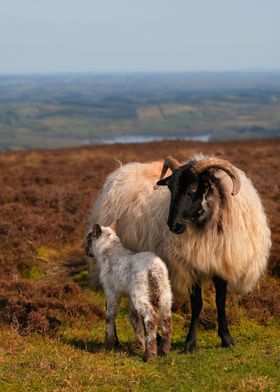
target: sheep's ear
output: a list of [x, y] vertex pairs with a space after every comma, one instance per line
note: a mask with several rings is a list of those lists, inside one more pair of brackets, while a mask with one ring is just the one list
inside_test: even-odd
[[210, 189], [212, 187], [212, 183], [210, 179], [206, 180], [205, 179], [203, 183], [206, 190]]
[[118, 221], [116, 221], [112, 223], [109, 227], [114, 231], [116, 231]]
[[205, 189], [207, 190], [212, 187], [212, 183], [213, 184], [211, 180], [210, 174], [209, 172], [205, 172], [201, 174], [201, 180]]
[[93, 237], [95, 238], [99, 238], [102, 233], [102, 232], [101, 228], [99, 224], [95, 224], [93, 227], [92, 232]]
[[159, 179], [161, 180], [157, 181], [156, 185], [159, 186], [167, 186], [167, 184], [169, 180], [171, 177], [172, 176], [169, 176], [163, 179]]

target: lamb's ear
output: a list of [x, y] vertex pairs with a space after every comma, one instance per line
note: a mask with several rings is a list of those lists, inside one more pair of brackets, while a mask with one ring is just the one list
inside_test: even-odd
[[116, 231], [118, 221], [116, 221], [112, 223], [109, 227], [114, 231]]
[[168, 176], [168, 177], [158, 180], [156, 184], [158, 186], [167, 186], [167, 184], [169, 180], [171, 177], [172, 176]]
[[93, 237], [95, 238], [99, 238], [102, 233], [102, 232], [101, 228], [99, 224], [95, 224], [93, 227], [92, 232]]

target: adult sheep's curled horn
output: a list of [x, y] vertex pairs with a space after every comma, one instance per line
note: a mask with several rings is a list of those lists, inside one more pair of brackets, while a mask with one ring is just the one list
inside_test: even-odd
[[172, 172], [173, 170], [181, 166], [180, 165], [179, 162], [174, 158], [170, 156], [169, 156], [165, 158], [163, 165], [162, 171], [160, 177], [160, 179], [164, 178], [165, 175], [168, 169], [171, 169]]
[[233, 183], [233, 186], [232, 195], [236, 195], [239, 192], [240, 188], [240, 179], [238, 174], [234, 168], [228, 161], [214, 157], [211, 157], [198, 161], [194, 163], [193, 167], [197, 173], [201, 173], [209, 169], [213, 168], [222, 170], [227, 173], [230, 177]]
[[[167, 156], [164, 161], [162, 169], [159, 180], [163, 179], [168, 169], [171, 169], [172, 172], [175, 171], [173, 170], [180, 167], [179, 161], [174, 158], [170, 156]], [[155, 191], [158, 187], [156, 184], [154, 187]]]

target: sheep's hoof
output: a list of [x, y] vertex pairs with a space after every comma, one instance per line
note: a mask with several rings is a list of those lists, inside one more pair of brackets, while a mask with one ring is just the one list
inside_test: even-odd
[[226, 334], [221, 337], [222, 343], [222, 347], [227, 348], [233, 346], [234, 346], [234, 341], [230, 334]]
[[185, 346], [182, 352], [184, 354], [188, 354], [192, 352], [197, 348], [196, 344], [196, 340], [191, 340], [187, 342], [186, 342]]

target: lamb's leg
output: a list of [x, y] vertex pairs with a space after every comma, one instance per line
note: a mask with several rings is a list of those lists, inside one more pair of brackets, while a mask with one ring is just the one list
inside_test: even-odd
[[172, 330], [172, 322], [171, 307], [171, 303], [170, 306], [162, 306], [161, 311], [161, 328], [162, 334], [159, 347], [160, 347], [160, 353], [161, 355], [165, 355], [169, 353], [170, 351], [170, 346]]
[[143, 359], [147, 362], [153, 359], [157, 356], [157, 340], [156, 340], [157, 322], [158, 320], [156, 312], [151, 308], [146, 314], [143, 318], [144, 327], [146, 335], [146, 347]]
[[228, 347], [235, 344], [231, 336], [229, 331], [228, 326], [225, 309], [227, 289], [227, 281], [217, 276], [214, 276], [213, 279], [215, 285], [216, 295], [216, 302], [218, 321], [218, 334], [221, 338], [223, 347]]
[[182, 353], [189, 353], [193, 351], [196, 347], [196, 334], [197, 326], [199, 321], [199, 317], [203, 304], [201, 293], [201, 289], [200, 285], [196, 284], [195, 284], [192, 289], [191, 296], [190, 294], [191, 304], [191, 308], [192, 312], [191, 321], [188, 334], [187, 335], [184, 348]]
[[143, 357], [144, 361], [149, 361], [156, 357], [157, 353], [157, 342], [156, 338], [157, 328], [157, 323], [158, 319], [157, 314], [154, 310], [152, 306], [149, 302], [139, 301], [139, 297], [137, 301], [137, 306], [135, 306], [135, 302], [133, 303], [137, 311], [141, 315], [144, 327], [145, 335], [145, 346], [146, 344], [145, 352]]
[[115, 296], [107, 296], [106, 311], [106, 326], [105, 341], [105, 345], [107, 349], [111, 349], [119, 344], [118, 338], [116, 333], [116, 329], [115, 320], [118, 309], [119, 303], [119, 298]]
[[143, 331], [142, 321], [141, 316], [136, 310], [131, 301], [130, 306], [130, 312], [129, 317], [134, 330], [136, 335], [137, 342], [141, 350], [144, 351], [145, 349], [145, 339]]

